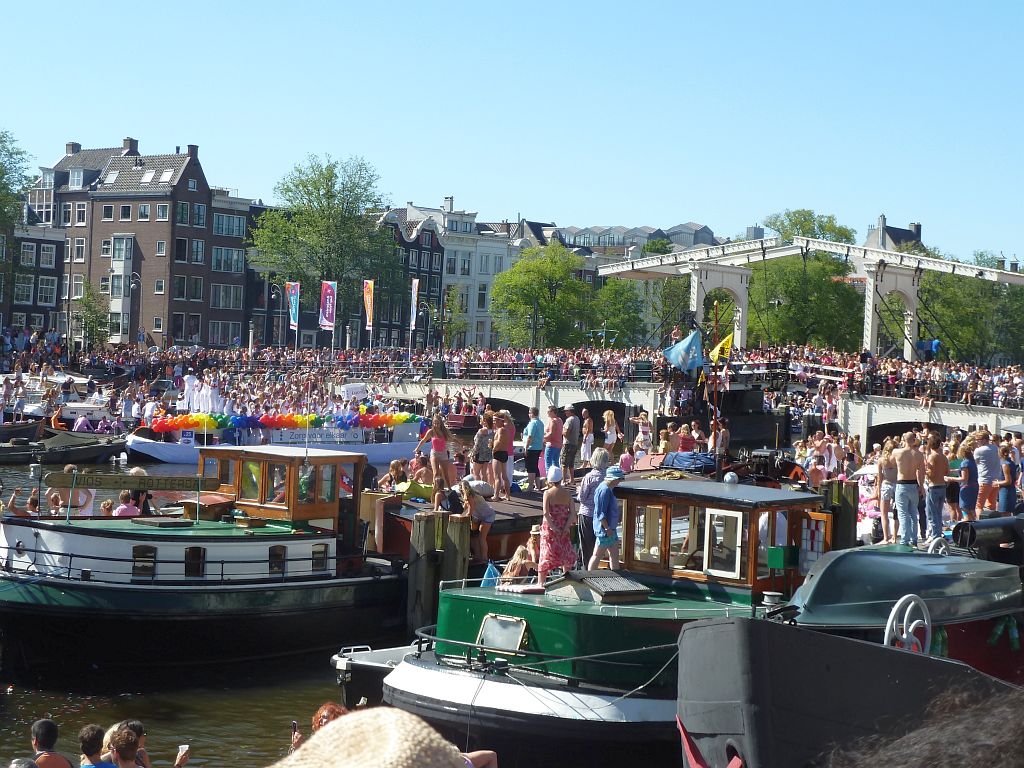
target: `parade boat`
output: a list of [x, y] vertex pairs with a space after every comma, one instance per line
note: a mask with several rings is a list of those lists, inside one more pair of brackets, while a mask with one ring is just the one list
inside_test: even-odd
[[[311, 448], [210, 446], [202, 448], [198, 476], [173, 478], [51, 473], [44, 480], [53, 487], [125, 488], [176, 490], [197, 494], [183, 517], [83, 518], [3, 518], [0, 522], [0, 621], [5, 663], [11, 672], [52, 673], [111, 667], [211, 663], [295, 654], [335, 645], [339, 636], [361, 640], [384, 636], [399, 613], [405, 587], [400, 561], [364, 554], [356, 507], [365, 457], [360, 454]], [[112, 640], [117, 632], [131, 638], [131, 643]]]
[[[679, 755], [675, 727], [675, 642], [683, 623], [706, 617], [759, 613], [764, 592], [791, 593], [800, 580], [799, 562], [806, 567], [830, 547], [832, 514], [822, 509], [823, 497], [805, 492], [701, 481], [640, 480], [621, 483], [614, 492], [624, 502], [622, 571], [573, 571], [540, 587], [530, 584], [471, 585], [461, 582], [442, 584], [436, 625], [418, 631], [418, 647], [373, 652], [371, 675], [378, 675], [382, 664], [395, 666], [383, 681], [383, 700], [419, 715], [447, 733], [474, 744], [500, 744], [512, 733], [520, 746], [536, 737], [539, 743], [565, 742], [577, 749], [644, 749]], [[334, 660], [342, 684], [359, 675], [359, 654], [338, 654]], [[777, 538], [792, 543], [786, 546], [764, 546]]]
[[82, 464], [103, 462], [122, 453], [126, 447], [126, 441], [122, 438], [99, 435], [93, 433], [56, 430], [45, 427], [43, 431], [44, 437], [38, 441], [25, 437], [11, 437], [5, 442], [0, 443], [0, 464], [14, 465], [19, 464], [64, 464], [71, 463]]

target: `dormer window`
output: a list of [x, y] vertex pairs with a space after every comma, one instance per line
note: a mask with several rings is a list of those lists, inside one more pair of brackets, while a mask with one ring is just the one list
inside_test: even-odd
[[69, 189], [81, 189], [83, 185], [83, 179], [84, 173], [83, 169], [71, 169], [69, 177]]
[[41, 184], [42, 188], [47, 189], [52, 189], [54, 185], [54, 171], [45, 171], [42, 176], [42, 180]]

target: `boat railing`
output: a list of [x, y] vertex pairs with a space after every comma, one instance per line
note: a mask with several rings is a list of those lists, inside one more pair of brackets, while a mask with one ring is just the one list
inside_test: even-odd
[[[0, 569], [8, 573], [23, 573], [28, 576], [107, 584], [219, 584], [276, 583], [317, 580], [333, 578], [340, 562], [344, 568], [353, 561], [351, 555], [322, 555], [318, 554], [270, 559], [204, 559], [200, 561], [189, 561], [184, 558], [153, 558], [115, 557], [91, 554], [80, 554], [28, 548], [19, 543], [14, 546], [0, 546]], [[371, 562], [357, 569], [350, 567], [349, 577], [381, 578], [399, 571], [395, 560], [386, 556], [380, 556], [387, 564]]]

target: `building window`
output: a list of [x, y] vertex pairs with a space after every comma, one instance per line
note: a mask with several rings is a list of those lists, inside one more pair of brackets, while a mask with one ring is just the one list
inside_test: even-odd
[[175, 249], [174, 260], [177, 262], [186, 263], [188, 259], [188, 239], [184, 238], [176, 238], [175, 243]]
[[80, 274], [74, 274], [72, 277], [72, 299], [77, 300], [82, 298], [84, 294], [84, 275]]
[[441, 267], [442, 255], [439, 253], [433, 253], [432, 256], [432, 271], [440, 271]]
[[84, 263], [85, 259], [85, 238], [75, 238], [73, 260], [77, 263]]
[[194, 301], [203, 301], [203, 278], [198, 276], [188, 276], [189, 288], [189, 300]]
[[242, 273], [244, 270], [244, 250], [214, 246], [212, 250], [211, 266], [213, 271], [222, 272]]
[[138, 211], [138, 221], [148, 221], [150, 218], [150, 211], [151, 209], [150, 204], [139, 204]]
[[51, 169], [43, 172], [41, 179], [41, 187], [44, 189], [53, 189], [54, 185], [54, 173]]
[[241, 332], [241, 323], [237, 321], [211, 321], [209, 324], [209, 336], [208, 343], [212, 345], [229, 346], [236, 343], [236, 339], [240, 340]]
[[113, 221], [113, 204], [104, 204], [102, 207], [102, 221]]
[[64, 263], [70, 263], [72, 259], [72, 242], [70, 238], [66, 238], [65, 240], [65, 244]]
[[469, 287], [462, 287], [459, 292], [458, 297], [459, 313], [467, 313], [469, 306]]
[[455, 275], [456, 271], [456, 259], [454, 254], [448, 254], [446, 257], [446, 274]]
[[487, 293], [487, 284], [479, 284], [478, 289], [477, 309], [482, 310], [486, 309]]
[[440, 275], [435, 275], [430, 278], [430, 292], [432, 296], [437, 297], [440, 293]]
[[143, 174], [140, 180], [140, 184], [147, 184], [151, 183], [155, 174], [155, 169], [147, 169]]
[[430, 266], [430, 258], [431, 254], [427, 251], [422, 251], [420, 255], [420, 259], [419, 264], [421, 270], [428, 270]]
[[56, 244], [44, 244], [40, 246], [39, 266], [42, 268], [55, 268], [56, 262]]
[[462, 221], [462, 233], [469, 233], [471, 230], [471, 222], [467, 221]]
[[32, 329], [38, 330], [42, 330], [45, 324], [44, 319], [44, 315], [41, 313], [34, 313], [30, 315], [30, 320], [29, 324]]
[[471, 254], [468, 252], [460, 252], [460, 274], [463, 276], [469, 276], [471, 273]]
[[113, 251], [112, 258], [116, 261], [132, 261], [133, 255], [133, 238], [129, 237], [113, 237]]
[[83, 185], [84, 172], [83, 169], [72, 169], [69, 174], [69, 189], [81, 189]]
[[486, 334], [486, 325], [485, 321], [477, 321], [475, 328], [475, 346], [479, 348], [484, 346], [484, 342]]
[[155, 279], [154, 284], [154, 294], [159, 295], [163, 295], [165, 292], [165, 279]]
[[201, 340], [201, 319], [203, 317], [199, 314], [190, 314], [188, 319], [187, 336], [187, 340], [194, 343], [199, 343]]
[[185, 548], [184, 575], [187, 578], [203, 578], [205, 575], [205, 559], [206, 549], [203, 547], [194, 546]]
[[41, 306], [52, 307], [56, 305], [57, 283], [57, 278], [50, 276], [41, 276], [38, 278], [37, 303]]
[[119, 210], [119, 221], [131, 221], [131, 204], [126, 204], [124, 205], [120, 205]]
[[244, 216], [239, 216], [214, 213], [213, 216], [213, 233], [216, 235], [241, 238], [245, 236], [246, 226], [246, 220]]
[[153, 317], [151, 325], [152, 332], [157, 333], [163, 333], [163, 317]]
[[193, 203], [192, 207], [193, 211], [193, 218], [192, 222], [193, 226], [198, 227], [205, 228], [206, 224], [207, 210], [206, 204]]
[[61, 226], [69, 226], [71, 222], [72, 208], [72, 203], [63, 203], [61, 207]]
[[22, 243], [20, 262], [20, 266], [33, 267], [36, 265], [36, 243]]
[[155, 255], [159, 257], [166, 257], [166, 241], [162, 240], [156, 241], [156, 246]]
[[75, 226], [84, 226], [86, 223], [86, 216], [87, 204], [84, 202], [75, 203]]
[[187, 284], [186, 277], [181, 275], [176, 275], [172, 277], [173, 283], [173, 298], [177, 300], [187, 300]]
[[102, 294], [109, 294], [110, 290], [110, 276], [103, 276], [99, 278], [99, 292]]
[[459, 227], [458, 226], [458, 221], [449, 219], [448, 224], [448, 228], [450, 231], [457, 232]]
[[188, 191], [197, 191], [197, 180], [189, 178], [188, 181]]
[[[62, 278], [61, 299], [66, 301], [69, 297], [70, 276], [66, 274], [61, 277]], [[0, 291], [0, 300], [2, 300], [2, 291]], [[0, 283], [2, 283], [2, 279], [0, 279]], [[1, 274], [0, 278], [2, 278]]]
[[490, 254], [484, 253], [480, 253], [480, 267], [479, 274], [490, 274]]
[[16, 304], [34, 304], [34, 276], [30, 274], [16, 274], [14, 287], [13, 302]]
[[156, 213], [156, 221], [167, 221], [169, 217], [169, 204], [157, 204]]
[[123, 275], [117, 274], [110, 275], [110, 294], [111, 298], [122, 298], [123, 294]]
[[176, 218], [175, 220], [177, 224], [188, 225], [189, 223], [189, 203], [184, 201], [176, 203]]
[[182, 313], [174, 313], [171, 318], [172, 322], [171, 334], [174, 340], [184, 340], [185, 336], [185, 315]]
[[428, 247], [428, 249], [431, 244], [431, 232], [422, 232], [420, 241], [421, 245]]
[[174, 173], [174, 169], [169, 168], [162, 171], [158, 181], [160, 183], [169, 183]]
[[6, 261], [6, 235], [0, 234], [0, 261]]
[[418, 252], [415, 250], [409, 250], [408, 255], [408, 266], [411, 268], [416, 268], [418, 261]]
[[14, 312], [11, 316], [13, 328], [18, 329], [24, 328], [27, 324], [27, 314], [22, 312]]
[[109, 239], [102, 239], [101, 242], [101, 256], [105, 256], [107, 257], [111, 256], [112, 246], [112, 241]]
[[243, 303], [243, 290], [241, 285], [212, 284], [211, 289], [211, 308], [220, 309], [242, 309]]
[[496, 254], [494, 258], [494, 274], [501, 274], [504, 270], [504, 259], [503, 255]]
[[110, 335], [120, 335], [121, 331], [122, 317], [121, 313], [117, 312], [110, 312], [108, 315], [108, 331]]
[[200, 264], [204, 263], [205, 255], [205, 241], [201, 240], [192, 240], [192, 263], [196, 264]]

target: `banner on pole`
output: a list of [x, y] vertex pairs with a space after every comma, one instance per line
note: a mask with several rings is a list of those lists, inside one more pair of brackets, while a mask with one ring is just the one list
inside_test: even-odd
[[319, 325], [321, 329], [334, 331], [336, 320], [336, 299], [337, 283], [333, 281], [322, 281], [321, 286], [321, 297]]
[[415, 332], [416, 328], [418, 298], [419, 278], [413, 278], [412, 281], [411, 297], [410, 316], [410, 330]]
[[372, 331], [373, 325], [374, 280], [363, 280], [363, 297], [366, 316], [366, 324], [365, 328]]
[[285, 282], [285, 291], [288, 299], [289, 311], [289, 328], [292, 330], [298, 330], [299, 324], [299, 308], [300, 288], [301, 284], [298, 282]]

